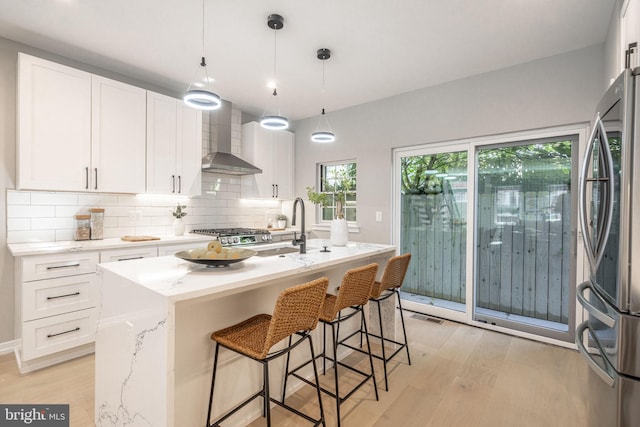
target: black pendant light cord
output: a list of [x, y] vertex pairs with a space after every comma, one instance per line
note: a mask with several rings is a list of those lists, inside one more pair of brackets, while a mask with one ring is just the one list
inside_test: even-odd
[[278, 83], [277, 78], [277, 40], [276, 42], [277, 34], [277, 28], [274, 28], [274, 57], [273, 62], [274, 64], [273, 69], [274, 81], [273, 96], [277, 96], [277, 87]]

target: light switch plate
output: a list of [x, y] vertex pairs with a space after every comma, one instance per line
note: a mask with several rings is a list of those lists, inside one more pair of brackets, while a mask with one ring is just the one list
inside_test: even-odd
[[380, 211], [376, 211], [376, 222], [382, 222], [382, 212]]

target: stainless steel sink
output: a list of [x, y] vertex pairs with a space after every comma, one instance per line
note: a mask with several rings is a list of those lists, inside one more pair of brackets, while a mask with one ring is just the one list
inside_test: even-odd
[[287, 246], [285, 247], [280, 247], [262, 250], [257, 250], [257, 256], [262, 257], [267, 257], [271, 256], [282, 255], [290, 253], [299, 252], [299, 248], [291, 246]]

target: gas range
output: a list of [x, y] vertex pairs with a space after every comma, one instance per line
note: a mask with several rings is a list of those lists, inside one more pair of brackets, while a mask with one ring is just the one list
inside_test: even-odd
[[209, 235], [213, 237], [217, 240], [224, 246], [250, 245], [268, 243], [272, 243], [272, 237], [270, 232], [264, 229], [242, 228], [227, 228], [223, 229], [195, 229], [191, 231], [191, 233], [204, 235]]

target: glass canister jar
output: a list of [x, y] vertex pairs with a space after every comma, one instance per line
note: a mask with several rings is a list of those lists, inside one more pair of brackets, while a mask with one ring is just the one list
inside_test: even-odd
[[91, 216], [86, 214], [80, 214], [73, 217], [76, 221], [76, 229], [74, 235], [74, 240], [90, 240], [90, 220]]
[[104, 208], [90, 208], [90, 216], [91, 240], [96, 240], [103, 239]]

